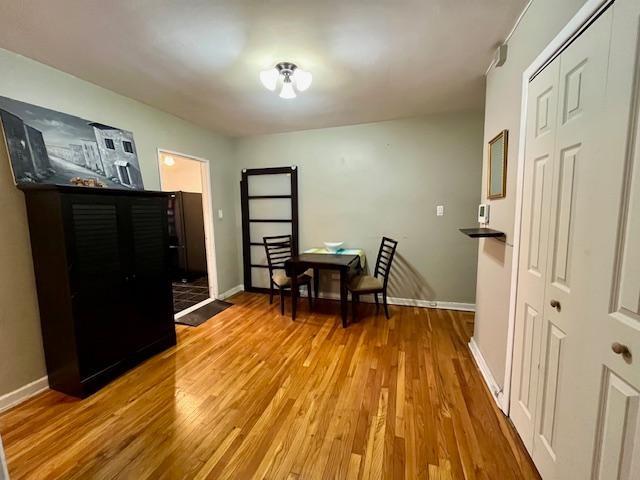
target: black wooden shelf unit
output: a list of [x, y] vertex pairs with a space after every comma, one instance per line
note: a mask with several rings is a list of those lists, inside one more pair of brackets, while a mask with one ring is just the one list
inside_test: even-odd
[[249, 219], [248, 221], [252, 223], [291, 223], [291, 219]]
[[289, 199], [293, 197], [290, 195], [249, 195], [248, 198], [249, 200], [256, 199]]
[[[292, 166], [282, 167], [250, 169], [243, 169], [240, 186], [242, 221], [244, 281], [245, 291], [269, 293], [269, 289], [259, 286], [252, 274], [252, 269], [261, 269], [257, 272], [267, 269], [269, 265], [258, 263], [264, 252], [264, 243], [260, 241], [267, 235], [279, 235], [288, 230], [292, 237], [292, 250], [294, 255], [298, 255], [298, 199], [297, 166]], [[254, 204], [265, 207], [263, 200], [289, 200], [291, 214], [289, 218], [254, 218], [251, 214], [251, 200], [260, 200]], [[249, 184], [261, 177], [268, 176], [275, 178], [283, 175], [289, 176], [289, 191], [280, 188], [275, 184], [269, 185], [270, 191], [259, 190], [259, 194], [250, 194]], [[285, 202], [278, 202], [279, 206]]]

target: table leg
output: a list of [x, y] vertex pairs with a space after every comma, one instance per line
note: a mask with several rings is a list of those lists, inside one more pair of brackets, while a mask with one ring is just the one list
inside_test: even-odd
[[342, 324], [343, 328], [347, 328], [348, 306], [348, 293], [347, 288], [348, 276], [348, 272], [345, 270], [341, 270], [340, 275], [340, 290], [341, 308]]
[[314, 286], [314, 292], [315, 298], [317, 301], [319, 294], [319, 290], [320, 278], [319, 274], [320, 270], [316, 267], [314, 270], [314, 276], [313, 280]]
[[296, 316], [297, 299], [298, 287], [297, 277], [297, 273], [294, 269], [291, 273], [291, 288], [292, 316], [292, 320], [295, 320]]

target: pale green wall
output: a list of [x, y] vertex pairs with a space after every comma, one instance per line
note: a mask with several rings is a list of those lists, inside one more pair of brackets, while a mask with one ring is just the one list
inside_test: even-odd
[[508, 60], [502, 67], [492, 69], [487, 76], [485, 110], [484, 138], [485, 144], [503, 129], [509, 129], [507, 192], [506, 199], [486, 200], [487, 170], [487, 151], [485, 147], [481, 203], [490, 203], [490, 227], [505, 232], [507, 236], [507, 244], [493, 240], [481, 240], [479, 246], [476, 302], [477, 306], [474, 338], [497, 383], [502, 386], [505, 372], [508, 318], [513, 250], [512, 246], [515, 216], [515, 197], [516, 171], [519, 136], [522, 77], [524, 71], [578, 10], [584, 4], [584, 0], [534, 0], [508, 43]]
[[[224, 292], [240, 283], [237, 261], [238, 242], [234, 212], [237, 201], [235, 183], [237, 169], [234, 165], [232, 140], [208, 131], [170, 115], [19, 55], [0, 49], [0, 95], [9, 97], [132, 131], [135, 139], [146, 189], [159, 189], [159, 173], [157, 159], [157, 148], [163, 148], [201, 157], [211, 161], [214, 211], [221, 207], [225, 213], [224, 220], [214, 219], [219, 291]], [[0, 147], [0, 396], [16, 389], [45, 375], [37, 302], [23, 196], [13, 185], [5, 149]]]
[[[390, 295], [403, 298], [469, 303], [475, 303], [477, 243], [458, 232], [459, 227], [475, 226], [482, 157], [482, 112], [466, 112], [350, 126], [241, 138], [236, 140], [238, 168], [250, 168], [295, 165], [299, 166], [300, 248], [322, 246], [323, 241], [346, 241], [348, 246], [364, 248], [371, 264], [375, 260], [381, 236], [386, 235], [399, 240], [398, 255], [391, 280]], [[436, 217], [437, 204], [445, 205], [445, 217]]]

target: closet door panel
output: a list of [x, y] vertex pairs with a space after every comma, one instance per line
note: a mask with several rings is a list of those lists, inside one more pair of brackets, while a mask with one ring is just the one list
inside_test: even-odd
[[[589, 334], [590, 345], [583, 390], [588, 397], [599, 398], [599, 416], [576, 424], [577, 448], [587, 449], [587, 453], [576, 456], [575, 463], [584, 462], [593, 467], [592, 476], [596, 478], [640, 479], [640, 437], [638, 421], [638, 397], [640, 390], [640, 265], [638, 254], [640, 241], [640, 3], [635, 0], [619, 0], [614, 4], [611, 49], [608, 74], [608, 93], [601, 133], [604, 140], [601, 158], [606, 158], [606, 169], [602, 169], [596, 181], [602, 193], [597, 212], [603, 220], [600, 228], [593, 237], [594, 246], [600, 253], [591, 259], [593, 275], [592, 294], [585, 299], [585, 311], [589, 313], [584, 326]], [[595, 445], [582, 439], [595, 436]], [[568, 464], [566, 472], [574, 468], [574, 464]]]
[[563, 357], [563, 348], [566, 334], [550, 323], [546, 331], [546, 336], [543, 342], [543, 350], [545, 357], [544, 361], [545, 367], [542, 381], [540, 407], [540, 415], [537, 420], [539, 425], [538, 435], [539, 441], [539, 447], [544, 449], [547, 455], [555, 459], [556, 435], [556, 409], [558, 392], [560, 387], [559, 382], [560, 373]]
[[529, 305], [524, 305], [522, 322], [523, 326], [521, 338], [521, 342], [518, 346], [521, 353], [519, 375], [519, 381], [516, 386], [517, 394], [517, 407], [525, 416], [527, 422], [533, 423], [535, 411], [536, 392], [535, 385], [537, 379], [541, 322], [540, 313]]
[[[571, 418], [579, 408], [577, 404], [586, 402], [579, 394], [579, 371], [584, 362], [586, 339], [582, 330], [585, 314], [583, 306], [586, 297], [590, 295], [590, 256], [599, 254], [591, 245], [592, 232], [595, 226], [592, 220], [593, 204], [598, 195], [597, 180], [600, 161], [600, 123], [603, 118], [607, 84], [606, 80], [611, 26], [611, 9], [604, 13], [558, 57], [560, 69], [558, 111], [552, 185], [547, 277], [544, 302], [540, 367], [533, 459], [544, 478], [555, 478], [557, 474], [560, 444], [572, 435]], [[595, 417], [596, 401], [582, 411], [590, 410]]]
[[594, 478], [601, 480], [614, 479], [633, 480], [640, 471], [640, 392], [608, 369], [603, 374], [603, 385], [602, 408], [600, 415], [598, 442], [595, 454], [594, 471]]
[[518, 293], [517, 297], [513, 368], [514, 375], [510, 401], [510, 416], [529, 452], [532, 453], [535, 417], [538, 398], [540, 351], [543, 326], [544, 295], [547, 273], [547, 259], [552, 182], [557, 114], [559, 64], [555, 60], [531, 82], [528, 94], [527, 136], [523, 201], [522, 230], [518, 272]]
[[575, 146], [560, 151], [558, 163], [557, 202], [554, 209], [555, 237], [552, 244], [552, 269], [551, 282], [555, 287], [570, 293], [571, 262], [573, 251], [573, 211], [575, 206], [576, 188], [576, 172], [580, 158], [580, 146]]
[[542, 250], [546, 239], [544, 233], [548, 227], [544, 218], [545, 206], [549, 206], [544, 194], [548, 195], [550, 179], [550, 157], [546, 154], [533, 160], [532, 178], [531, 203], [530, 212], [528, 216], [528, 224], [529, 240], [527, 257], [528, 261], [527, 268], [528, 273], [541, 278], [545, 269], [546, 258], [541, 258]]

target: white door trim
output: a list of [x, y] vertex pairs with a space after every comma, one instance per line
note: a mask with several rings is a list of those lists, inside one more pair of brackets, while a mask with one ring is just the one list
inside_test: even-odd
[[3, 448], [2, 440], [0, 436], [0, 480], [9, 480], [9, 476], [7, 468], [6, 459]]
[[206, 251], [209, 288], [209, 294], [211, 300], [217, 299], [219, 295], [217, 272], [216, 251], [214, 231], [214, 220], [213, 197], [211, 181], [211, 172], [210, 161], [203, 158], [166, 149], [158, 148], [157, 153], [160, 184], [162, 190], [162, 176], [160, 168], [161, 154], [173, 155], [200, 162], [201, 166], [201, 172], [203, 183], [203, 191], [208, 199], [207, 204], [208, 212], [204, 212], [205, 237], [207, 240], [205, 247]]
[[179, 312], [174, 314], [174, 320], [177, 320], [182, 317], [214, 301], [216, 299], [212, 298], [207, 299], [189, 307]]
[[520, 128], [517, 162], [517, 170], [515, 194], [516, 202], [513, 240], [512, 269], [510, 287], [509, 310], [504, 388], [500, 406], [501, 410], [507, 415], [509, 414], [515, 327], [516, 317], [516, 302], [522, 214], [523, 198], [524, 174], [528, 88], [531, 77], [561, 50], [565, 47], [570, 40], [581, 30], [583, 26], [602, 11], [610, 6], [616, 0], [587, 0], [583, 6], [558, 34], [542, 51], [523, 73], [522, 78]]

